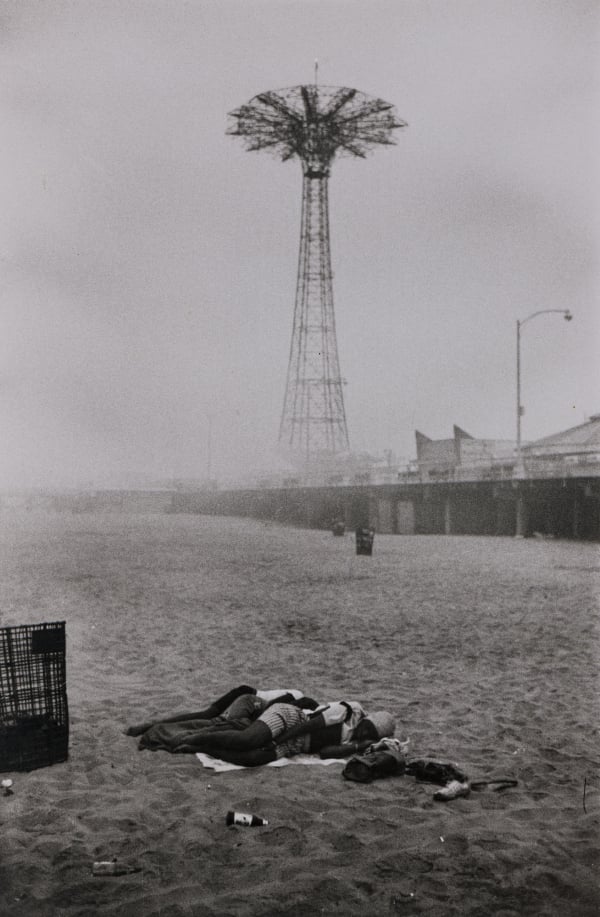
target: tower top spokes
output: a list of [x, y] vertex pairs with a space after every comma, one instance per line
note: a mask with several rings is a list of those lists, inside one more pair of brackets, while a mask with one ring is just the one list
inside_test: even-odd
[[320, 86], [315, 83], [260, 93], [239, 108], [231, 112], [228, 134], [242, 137], [248, 151], [269, 151], [284, 161], [296, 157], [302, 161], [305, 174], [311, 177], [325, 177], [335, 156], [352, 156], [364, 158], [374, 146], [394, 144], [393, 131], [406, 126], [406, 122], [398, 118], [392, 104], [347, 87]]

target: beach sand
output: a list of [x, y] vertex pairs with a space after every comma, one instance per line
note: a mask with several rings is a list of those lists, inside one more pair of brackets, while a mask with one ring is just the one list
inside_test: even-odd
[[[26, 773], [12, 773], [14, 795], [0, 797], [0, 914], [4, 917], [117, 917], [240, 917], [264, 915], [496, 915], [597, 915], [600, 911], [600, 751], [598, 741], [598, 597], [600, 593], [599, 545], [534, 539], [376, 535], [373, 557], [356, 557], [352, 535], [335, 539], [329, 532], [293, 529], [254, 521], [179, 515], [62, 514], [4, 509], [0, 518], [3, 571], [0, 620], [2, 626], [66, 620], [68, 692], [71, 728], [69, 761]], [[123, 732], [129, 724], [182, 709], [197, 709], [239, 682], [263, 688], [297, 687], [320, 699], [348, 698], [396, 713], [399, 732], [410, 738], [410, 755], [454, 762], [474, 780], [514, 776], [519, 786], [499, 792], [486, 789], [447, 803], [433, 801], [435, 786], [399, 776], [364, 785], [343, 780], [340, 765], [248, 769], [219, 774], [203, 768], [194, 756], [143, 751]], [[142, 868], [136, 875], [94, 878], [91, 862], [114, 857]], [[267, 828], [225, 827], [228, 809], [253, 812], [270, 820]]]

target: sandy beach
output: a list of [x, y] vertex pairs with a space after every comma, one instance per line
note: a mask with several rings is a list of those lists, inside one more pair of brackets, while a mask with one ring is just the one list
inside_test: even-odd
[[[2, 561], [1, 626], [65, 620], [71, 734], [69, 761], [26, 773], [1, 774], [13, 779], [13, 795], [0, 797], [0, 912], [3, 917], [227, 917], [283, 915], [568, 915], [591, 916], [599, 913], [600, 765], [598, 702], [600, 551], [596, 544], [532, 539], [376, 535], [373, 557], [356, 557], [352, 537], [241, 520], [179, 515], [62, 514], [4, 509], [0, 521]], [[263, 688], [297, 687], [322, 700], [346, 697], [396, 714], [399, 734], [410, 737], [410, 755], [454, 762], [474, 780], [513, 777], [519, 785], [499, 793], [488, 788], [445, 804], [433, 801], [434, 786], [401, 776], [362, 785], [343, 780], [340, 765], [267, 767], [214, 774], [191, 756], [138, 750], [136, 740], [123, 734], [129, 724], [185, 708], [197, 709], [240, 682]], [[133, 875], [100, 879], [91, 874], [92, 861], [114, 857], [142, 868]], [[228, 809], [253, 812], [270, 820], [266, 828], [225, 827]]]

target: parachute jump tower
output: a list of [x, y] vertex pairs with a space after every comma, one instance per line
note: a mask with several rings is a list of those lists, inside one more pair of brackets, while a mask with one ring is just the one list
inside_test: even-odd
[[279, 444], [309, 462], [317, 457], [350, 451], [336, 338], [329, 231], [328, 181], [334, 156], [364, 157], [373, 146], [394, 144], [392, 131], [407, 125], [396, 116], [393, 105], [350, 88], [312, 84], [261, 93], [231, 113], [228, 134], [242, 137], [248, 151], [267, 150], [284, 161], [297, 157], [301, 162], [303, 171], [301, 230], [294, 316], [284, 401], [279, 432]]

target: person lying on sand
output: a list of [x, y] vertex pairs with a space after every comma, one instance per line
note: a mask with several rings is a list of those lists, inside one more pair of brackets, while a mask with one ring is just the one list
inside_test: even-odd
[[300, 736], [308, 738], [308, 753], [319, 752], [321, 757], [347, 757], [363, 750], [369, 745], [382, 739], [393, 736], [395, 731], [395, 717], [386, 711], [366, 713], [360, 704], [356, 702], [339, 701], [325, 705], [308, 714], [304, 722], [290, 728], [276, 739], [276, 744], [286, 744]]
[[270, 705], [277, 701], [298, 704], [307, 709], [313, 709], [318, 706], [317, 702], [305, 696], [297, 689], [284, 690], [280, 689], [260, 690], [243, 685], [228, 692], [203, 710], [192, 713], [185, 712], [157, 720], [130, 726], [126, 731], [127, 735], [140, 736], [139, 748], [172, 750], [175, 746], [191, 739], [199, 730], [244, 730]]
[[206, 730], [197, 733], [192, 740], [186, 740], [171, 749], [176, 753], [204, 752], [228, 762], [245, 766], [263, 765], [282, 757], [318, 753], [323, 757], [346, 757], [361, 751], [380, 738], [393, 735], [395, 728], [395, 721], [392, 715], [383, 711], [367, 715], [361, 705], [355, 702], [339, 701], [319, 708], [312, 714], [294, 705], [279, 703], [272, 704], [248, 727], [242, 731]]

